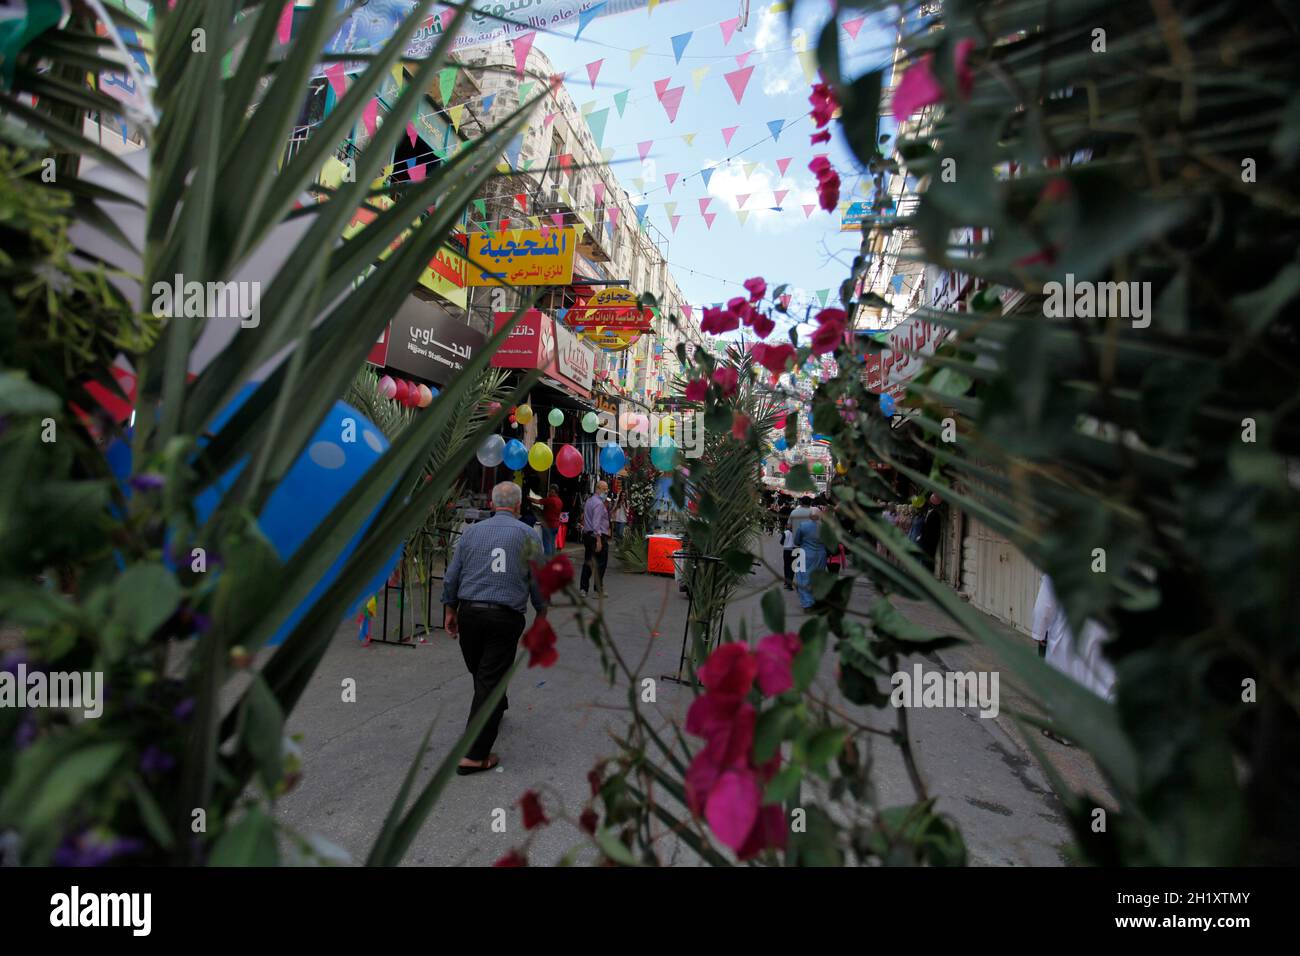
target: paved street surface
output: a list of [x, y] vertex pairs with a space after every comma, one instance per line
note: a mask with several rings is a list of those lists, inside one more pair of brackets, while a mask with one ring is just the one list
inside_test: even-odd
[[[318, 833], [362, 862], [427, 728], [436, 721], [422, 764], [423, 783], [463, 730], [472, 690], [457, 644], [441, 630], [414, 648], [359, 644], [354, 623], [343, 624], [287, 728], [301, 737], [305, 777], [278, 807], [282, 821], [304, 833]], [[549, 814], [564, 812], [575, 821], [589, 796], [587, 774], [600, 757], [617, 753], [609, 735], [626, 729], [626, 687], [610, 688], [601, 672], [596, 649], [578, 634], [571, 609], [551, 612], [561, 656], [554, 668], [521, 670], [509, 690], [510, 704], [495, 748], [502, 760], [498, 770], [452, 780], [405, 860], [409, 865], [488, 865], [525, 840], [516, 801], [530, 787], [541, 792]], [[910, 733], [922, 774], [940, 809], [957, 819], [975, 865], [1065, 865], [1069, 836], [1045, 777], [1019, 743], [1009, 713], [1024, 703], [1002, 674], [1002, 716], [984, 720], [972, 709], [911, 709]], [[611, 558], [603, 607], [616, 641], [630, 660], [647, 659], [641, 675], [657, 678], [677, 670], [687, 603], [670, 578], [620, 573]], [[533, 834], [528, 856], [535, 865], [552, 865], [586, 840], [574, 823], [560, 821]], [[911, 802], [913, 793], [895, 748], [877, 742], [875, 781], [883, 806]], [[1106, 797], [1086, 756], [1037, 737], [1068, 781]], [[731, 627], [746, 619], [751, 636], [764, 633], [759, 607], [760, 586], [772, 576], [761, 569], [726, 615]], [[962, 648], [943, 652], [945, 660], [914, 658], [926, 667], [962, 670], [996, 666], [983, 649]], [[664, 719], [683, 720], [692, 697], [689, 687], [658, 679], [657, 706]], [[891, 726], [893, 712], [865, 712], [838, 698], [833, 688], [834, 655], [828, 652], [819, 680], [845, 709], [872, 726]], [[942, 623], [930, 608], [900, 601], [903, 611], [921, 623]], [[794, 593], [783, 591], [791, 630], [803, 619]], [[854, 607], [865, 610], [876, 595], [865, 582], [857, 583]], [[780, 567], [780, 550], [772, 537], [764, 542], [769, 566]], [[357, 702], [341, 702], [344, 678], [356, 679]], [[493, 832], [493, 809], [506, 810], [507, 833]], [[596, 853], [584, 848], [575, 859], [592, 862]], [[396, 599], [391, 598], [390, 625], [395, 635]], [[695, 863], [684, 850], [676, 862]], [[582, 552], [567, 551], [577, 565]]]

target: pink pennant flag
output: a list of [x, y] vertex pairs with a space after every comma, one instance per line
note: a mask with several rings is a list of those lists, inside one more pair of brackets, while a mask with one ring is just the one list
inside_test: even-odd
[[689, 320], [691, 320], [693, 316], [693, 306], [687, 304], [683, 304], [682, 309], [684, 316]]
[[587, 64], [586, 68], [593, 91], [594, 90], [597, 78], [604, 61], [603, 58]]
[[671, 123], [675, 122], [680, 105], [686, 88], [683, 86], [666, 90], [661, 102], [665, 109]]
[[413, 166], [408, 169], [408, 177], [410, 181], [415, 182], [424, 181], [426, 172], [426, 163], [420, 163]]
[[698, 200], [701, 214], [707, 214], [708, 208], [712, 201], [712, 197], [703, 197]]
[[774, 192], [775, 203], [778, 207], [782, 204], [784, 197], [789, 194], [789, 190], [778, 190]]
[[665, 173], [665, 183], [669, 194], [671, 194], [673, 188], [679, 177], [678, 173]]
[[750, 66], [723, 75], [733, 93], [738, 106], [741, 102], [755, 67]]
[[675, 233], [677, 227], [681, 220], [682, 216], [680, 215], [674, 215], [669, 217], [671, 226], [671, 230]]
[[378, 100], [373, 99], [364, 106], [362, 117], [365, 130], [369, 137], [374, 137], [377, 127], [377, 118], [379, 105]]
[[345, 69], [344, 64], [337, 62], [325, 67], [324, 73], [335, 95], [336, 99], [342, 99], [346, 90]]
[[562, 228], [564, 224], [564, 213], [555, 213], [551, 215], [552, 221], [557, 228]]
[[785, 158], [783, 159], [777, 159], [776, 164], [779, 172], [782, 177], [784, 177], [793, 158]]
[[735, 56], [738, 67], [745, 67], [748, 59], [753, 51], [749, 50]]
[[808, 205], [803, 205], [802, 207], [805, 213], [806, 218], [810, 218], [811, 214], [816, 208], [816, 204], [810, 204]]
[[743, 208], [746, 203], [752, 194], [737, 194], [736, 197], [738, 204], [738, 208]]
[[531, 32], [518, 37], [514, 41], [514, 53], [518, 75], [523, 76], [526, 62], [536, 37], [536, 32]]
[[723, 128], [721, 132], [724, 139], [724, 144], [729, 146], [734, 135], [739, 128], [737, 125], [729, 128]]
[[725, 45], [728, 45], [739, 25], [739, 17], [721, 22], [720, 26]]
[[711, 229], [713, 222], [716, 218], [716, 214], [709, 213], [703, 215], [707, 228]]
[[544, 128], [549, 126], [556, 118], [557, 114], [553, 112], [547, 113], [544, 119]]
[[408, 122], [406, 126], [406, 131], [410, 142], [413, 148], [417, 137], [416, 128], [413, 123]]
[[653, 140], [649, 140], [638, 143], [638, 151], [641, 161], [644, 162], [647, 157], [649, 152], [653, 145]]
[[617, 228], [619, 216], [621, 209], [617, 206], [610, 206], [607, 211], [610, 225]]
[[594, 201], [597, 206], [603, 205], [606, 189], [606, 184], [603, 182], [596, 182], [593, 187]]
[[865, 20], [865, 16], [861, 16], [854, 19], [845, 21], [841, 24], [853, 40], [857, 39], [860, 30]]
[[286, 45], [290, 42], [294, 12], [294, 4], [293, 0], [287, 0], [283, 7], [277, 29], [278, 35], [278, 40], [281, 45]]
[[654, 86], [657, 97], [661, 102], [671, 82], [671, 77], [667, 77], [662, 79], [654, 81]]

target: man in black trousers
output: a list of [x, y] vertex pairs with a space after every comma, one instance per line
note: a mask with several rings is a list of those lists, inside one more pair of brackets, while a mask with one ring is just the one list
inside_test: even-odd
[[[502, 482], [492, 489], [493, 517], [470, 525], [461, 535], [444, 578], [443, 600], [445, 628], [452, 637], [459, 639], [464, 660], [475, 682], [470, 715], [471, 721], [512, 666], [526, 619], [526, 610], [530, 597], [539, 617], [546, 614], [546, 603], [528, 565], [543, 552], [539, 533], [518, 519], [523, 491], [512, 482]], [[503, 696], [458, 768], [457, 774], [466, 775], [492, 769], [500, 762], [497, 754], [490, 752], [509, 701]]]

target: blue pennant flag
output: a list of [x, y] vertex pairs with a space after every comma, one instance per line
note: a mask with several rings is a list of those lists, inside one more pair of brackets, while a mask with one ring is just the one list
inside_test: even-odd
[[485, 114], [490, 111], [494, 102], [496, 94], [494, 93], [484, 97], [481, 106], [481, 108]]
[[648, 204], [644, 204], [642, 205], [634, 206], [634, 210], [636, 214], [638, 221], [643, 221], [648, 210]]
[[596, 4], [588, 10], [579, 13], [579, 23], [577, 31], [575, 35], [575, 41], [579, 38], [586, 27], [592, 20], [599, 16], [607, 4], [607, 0], [602, 0], [604, 1]]
[[680, 64], [682, 56], [687, 46], [693, 35], [691, 31], [671, 37], [671, 40], [675, 57], [676, 63]]
[[700, 174], [706, 189], [708, 188], [711, 177], [714, 172], [714, 168], [700, 169]]
[[767, 126], [772, 134], [774, 141], [779, 141], [779, 137], [784, 125], [784, 120], [779, 119], [767, 122]]

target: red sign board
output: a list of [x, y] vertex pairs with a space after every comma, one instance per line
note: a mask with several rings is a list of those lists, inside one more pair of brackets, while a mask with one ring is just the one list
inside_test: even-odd
[[[530, 310], [521, 316], [508, 337], [493, 355], [491, 363], [493, 367], [504, 368], [529, 369], [540, 368], [553, 361], [554, 345], [553, 325], [550, 317], [537, 310]], [[494, 333], [500, 331], [515, 313], [497, 312], [495, 316]]]

